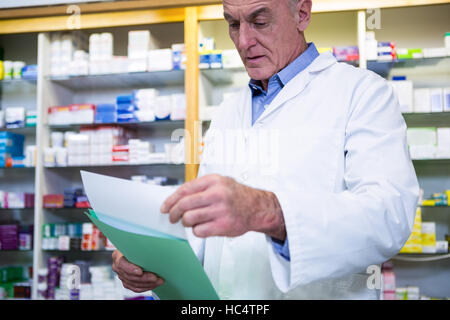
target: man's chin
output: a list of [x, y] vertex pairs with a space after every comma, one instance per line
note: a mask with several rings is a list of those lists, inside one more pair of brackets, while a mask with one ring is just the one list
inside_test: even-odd
[[273, 72], [263, 67], [254, 67], [246, 66], [246, 70], [248, 74], [251, 79], [259, 81], [269, 79], [273, 76]]

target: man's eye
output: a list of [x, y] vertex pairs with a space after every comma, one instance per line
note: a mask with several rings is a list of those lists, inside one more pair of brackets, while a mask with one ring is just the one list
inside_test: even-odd
[[239, 27], [239, 23], [231, 23], [230, 22], [229, 27], [233, 29], [238, 29]]
[[254, 25], [258, 27], [262, 27], [266, 26], [266, 23], [264, 22], [255, 22]]

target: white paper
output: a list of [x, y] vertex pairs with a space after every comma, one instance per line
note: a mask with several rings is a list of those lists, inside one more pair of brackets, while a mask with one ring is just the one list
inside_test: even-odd
[[187, 239], [185, 229], [180, 222], [174, 224], [170, 223], [168, 214], [161, 214], [160, 208], [165, 199], [173, 193], [175, 189], [170, 187], [146, 184], [83, 171], [81, 172], [84, 188], [90, 203], [94, 211], [106, 215], [138, 225], [178, 238]]

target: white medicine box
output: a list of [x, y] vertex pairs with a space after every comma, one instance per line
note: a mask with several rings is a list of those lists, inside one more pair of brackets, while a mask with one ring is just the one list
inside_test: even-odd
[[413, 82], [408, 80], [401, 80], [399, 81], [389, 81], [392, 86], [393, 86], [394, 90], [395, 91], [399, 101], [401, 113], [409, 113], [413, 112]]
[[428, 88], [423, 88], [419, 89], [414, 89], [414, 112], [421, 113], [427, 113], [431, 112], [431, 90]]
[[173, 69], [172, 49], [168, 48], [170, 49], [164, 49], [152, 50], [148, 51], [147, 57], [148, 61], [148, 71], [169, 71]]

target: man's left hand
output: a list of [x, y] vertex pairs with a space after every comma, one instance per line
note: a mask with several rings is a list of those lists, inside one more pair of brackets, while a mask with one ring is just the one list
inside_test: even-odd
[[237, 182], [231, 178], [218, 175], [207, 175], [186, 183], [178, 188], [176, 192], [167, 198], [161, 207], [161, 213], [168, 213], [171, 222], [175, 223], [181, 220], [184, 227], [192, 227], [195, 235], [202, 238], [216, 236], [237, 237], [249, 231], [262, 232], [282, 241], [286, 240], [286, 232], [282, 210], [274, 193], [267, 191], [252, 188]]

